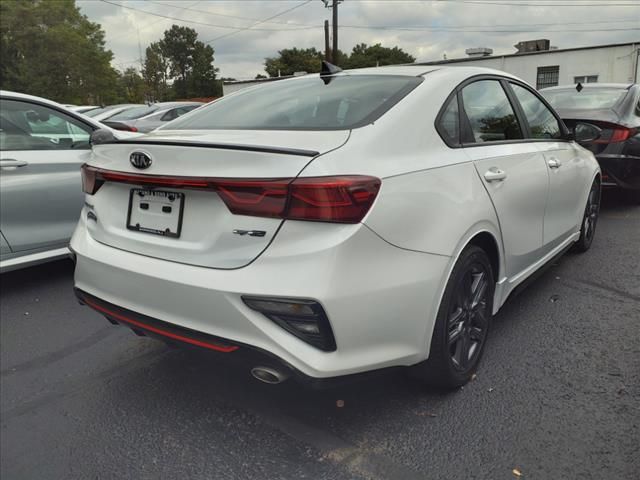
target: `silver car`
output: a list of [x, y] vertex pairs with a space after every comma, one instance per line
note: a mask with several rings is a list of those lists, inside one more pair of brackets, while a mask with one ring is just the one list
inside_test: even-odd
[[198, 102], [162, 102], [143, 107], [133, 108], [103, 120], [104, 123], [112, 128], [119, 130], [133, 132], [147, 133], [205, 104]]
[[81, 188], [80, 167], [90, 155], [90, 135], [94, 130], [107, 127], [91, 119], [54, 102], [34, 96], [0, 90], [0, 273], [63, 257], [68, 254], [67, 245], [78, 219], [84, 198]]

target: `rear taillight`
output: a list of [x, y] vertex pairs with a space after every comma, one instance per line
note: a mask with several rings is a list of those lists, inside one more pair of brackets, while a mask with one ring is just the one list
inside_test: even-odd
[[82, 189], [86, 193], [92, 195], [98, 190], [102, 183], [102, 181], [97, 179], [98, 173], [98, 169], [89, 166], [84, 163], [81, 168]]
[[607, 144], [611, 143], [624, 142], [638, 133], [638, 129], [632, 128], [610, 123], [602, 122], [592, 122], [602, 129], [601, 136], [591, 143], [602, 144]]
[[355, 175], [342, 176], [275, 179], [245, 179], [241, 180], [217, 178], [189, 177], [174, 177], [133, 174], [98, 169], [84, 164], [82, 168], [83, 190], [92, 196], [105, 181], [159, 187], [215, 190], [232, 214], [298, 220], [344, 223], [359, 223], [372, 206], [380, 188], [381, 180], [375, 177]]
[[366, 214], [375, 200], [381, 184], [379, 179], [373, 177], [355, 176], [297, 178], [290, 186], [289, 202], [286, 215], [287, 219], [308, 220], [348, 223], [359, 223]]

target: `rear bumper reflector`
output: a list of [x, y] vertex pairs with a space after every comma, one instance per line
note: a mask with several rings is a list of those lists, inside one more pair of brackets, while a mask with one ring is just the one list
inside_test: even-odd
[[229, 353], [238, 350], [239, 346], [229, 345], [207, 338], [209, 335], [165, 322], [158, 320], [147, 318], [141, 314], [137, 314], [109, 304], [78, 289], [75, 289], [76, 295], [82, 303], [101, 313], [109, 319], [118, 322], [123, 322], [135, 330], [140, 330], [181, 342], [225, 353]]

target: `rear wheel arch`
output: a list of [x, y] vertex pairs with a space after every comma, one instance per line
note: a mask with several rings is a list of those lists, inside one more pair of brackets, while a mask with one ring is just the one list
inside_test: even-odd
[[[494, 279], [495, 284], [499, 283], [503, 271], [502, 252], [501, 244], [498, 239], [497, 232], [491, 222], [483, 222], [469, 229], [458, 244], [451, 257], [442, 279], [440, 289], [436, 296], [432, 313], [434, 321], [444, 296], [446, 285], [453, 272], [455, 266], [464, 251], [470, 246], [476, 246], [484, 250], [489, 258]], [[433, 333], [434, 322], [426, 330], [422, 345], [426, 345], [425, 358], [429, 355], [430, 346]]]
[[483, 250], [489, 258], [493, 274], [494, 280], [497, 282], [500, 277], [500, 261], [501, 259], [497, 241], [491, 233], [484, 231], [478, 233], [470, 239], [463, 249], [469, 245], [473, 245], [477, 246]]

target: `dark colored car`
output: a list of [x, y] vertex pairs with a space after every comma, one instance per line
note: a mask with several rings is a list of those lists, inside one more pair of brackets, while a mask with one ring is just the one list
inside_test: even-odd
[[628, 190], [635, 199], [640, 198], [640, 84], [602, 84], [594, 83], [577, 86], [567, 86], [551, 87], [540, 91], [560, 115], [567, 126], [572, 129], [577, 122], [591, 123], [601, 129], [599, 137], [595, 140], [581, 145], [593, 152], [600, 164], [603, 172], [603, 186], [617, 186]]

